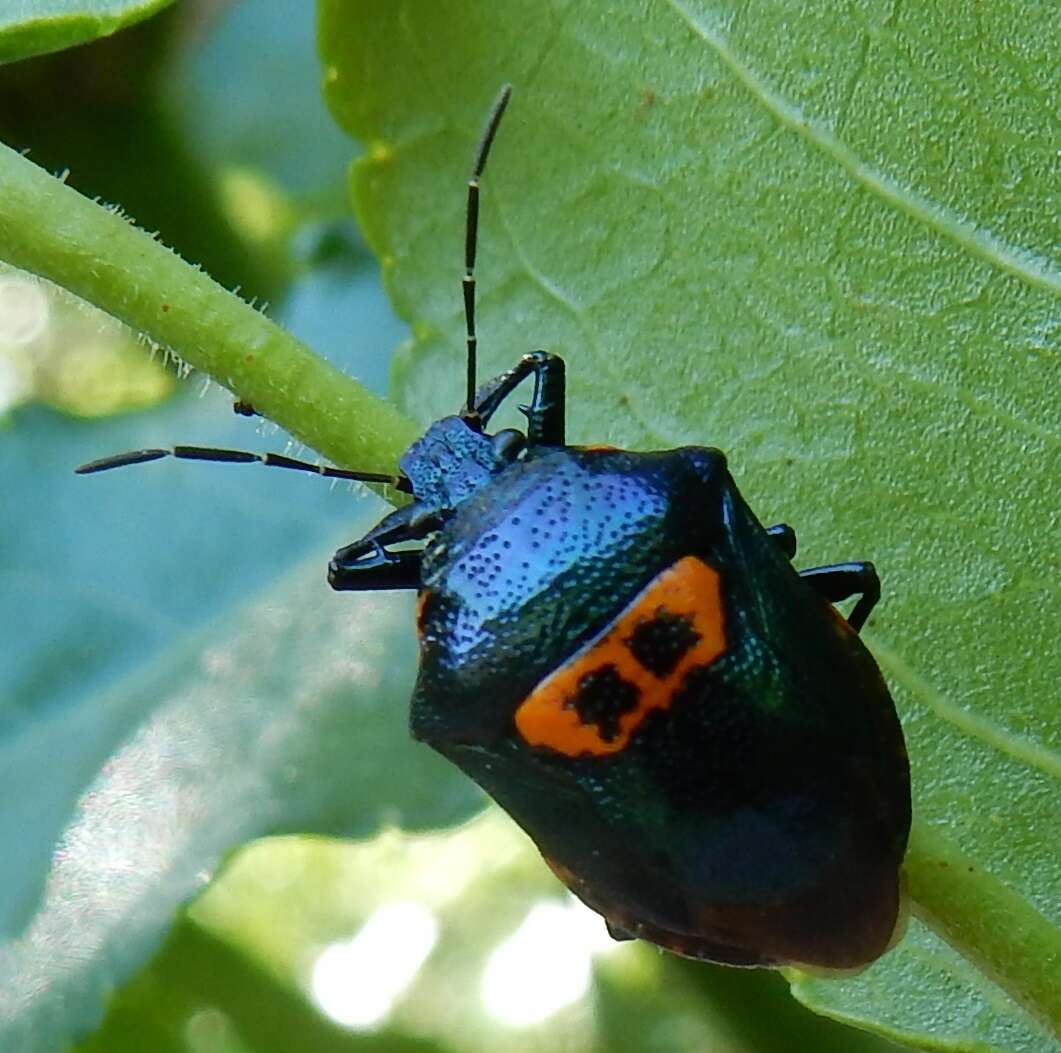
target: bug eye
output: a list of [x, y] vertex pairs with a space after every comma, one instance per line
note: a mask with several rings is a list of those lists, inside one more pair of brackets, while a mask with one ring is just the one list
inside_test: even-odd
[[493, 435], [491, 440], [495, 453], [504, 460], [514, 460], [526, 445], [526, 439], [522, 432], [515, 429], [505, 429]]

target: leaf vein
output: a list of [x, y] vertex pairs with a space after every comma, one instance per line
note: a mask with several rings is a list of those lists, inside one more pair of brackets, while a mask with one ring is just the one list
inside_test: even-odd
[[[600, 342], [595, 329], [587, 320], [584, 308], [533, 265], [515, 234], [506, 214], [506, 210], [499, 195], [495, 193], [495, 201], [502, 228], [509, 239], [518, 261], [528, 278], [539, 286], [546, 295], [564, 308], [576, 321], [586, 336], [594, 356], [600, 363], [616, 390], [625, 390], [611, 363], [609, 356], [601, 353]], [[663, 442], [677, 443], [676, 437], [664, 435], [652, 414], [647, 415], [638, 411], [632, 398], [626, 408], [627, 415], [634, 420], [646, 433]]]
[[739, 59], [721, 33], [697, 20], [680, 0], [666, 0], [671, 7], [703, 42], [709, 46], [738, 81], [780, 124], [794, 132], [844, 169], [850, 177], [880, 199], [908, 217], [931, 229], [966, 252], [1031, 287], [1061, 297], [1061, 274], [1048, 261], [1021, 247], [1009, 246], [993, 233], [913, 191], [867, 163], [823, 125], [812, 120], [797, 107], [768, 87], [767, 83]]
[[1026, 766], [1040, 771], [1054, 779], [1061, 779], [1061, 757], [1053, 750], [1015, 734], [983, 716], [963, 708], [944, 696], [924, 677], [910, 666], [894, 651], [875, 639], [871, 648], [881, 667], [929, 708], [937, 717], [971, 737]]

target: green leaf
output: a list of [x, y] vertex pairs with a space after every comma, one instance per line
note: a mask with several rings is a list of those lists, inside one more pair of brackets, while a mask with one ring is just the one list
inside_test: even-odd
[[[198, 156], [217, 165], [249, 165], [273, 179], [293, 195], [315, 199], [326, 193], [328, 205], [348, 216], [349, 206], [344, 192], [346, 172], [354, 145], [335, 124], [321, 97], [314, 20], [310, 9], [293, 14], [291, 0], [244, 0], [217, 13], [209, 37], [182, 62], [170, 92], [194, 136]], [[265, 98], [262, 85], [270, 85]]]
[[168, 6], [173, 0], [10, 0], [0, 11], [0, 62], [12, 61], [81, 44], [110, 35], [127, 26], [137, 23]]
[[[271, 586], [261, 600], [183, 637], [149, 666], [84, 699], [60, 727], [17, 737], [21, 773], [51, 756], [74, 756], [84, 765], [106, 758], [106, 766], [64, 833], [44, 901], [22, 939], [7, 950], [2, 969], [5, 1010], [0, 1021], [0, 1045], [21, 1050], [50, 1049], [98, 1019], [100, 993], [142, 961], [171, 923], [175, 904], [188, 897], [230, 847], [267, 833], [305, 831], [364, 837], [384, 821], [416, 827], [442, 825], [466, 816], [478, 801], [473, 787], [439, 758], [409, 741], [405, 716], [415, 662], [409, 603], [381, 597], [349, 604], [348, 597], [322, 596], [323, 551], [316, 551], [303, 568]], [[114, 750], [114, 736], [139, 721], [139, 727], [124, 747]], [[45, 785], [46, 801], [58, 799], [61, 788], [53, 778]], [[96, 741], [82, 741], [88, 727], [95, 729]]]
[[[7, 415], [0, 438], [0, 467], [7, 497], [0, 521], [0, 617], [6, 640], [0, 655], [0, 790], [0, 837], [6, 845], [0, 875], [0, 1048], [31, 1052], [57, 1049], [98, 1021], [106, 995], [151, 953], [182, 902], [204, 883], [223, 852], [263, 833], [294, 829], [361, 837], [385, 822], [417, 827], [453, 822], [479, 806], [477, 790], [407, 739], [407, 696], [414, 663], [407, 610], [379, 603], [333, 605], [323, 579], [328, 555], [381, 513], [379, 502], [283, 473], [193, 467], [75, 478], [74, 465], [107, 452], [183, 441], [283, 450], [275, 428], [233, 417], [230, 398], [201, 378], [179, 397], [149, 414], [83, 423], [25, 406]], [[301, 274], [282, 313], [291, 336], [110, 210], [86, 200], [14, 152], [0, 148], [0, 256], [76, 288], [166, 347], [215, 370], [226, 384], [254, 374], [287, 406], [297, 402], [311, 430], [331, 427], [305, 396], [313, 386], [355, 409], [334, 434], [354, 462], [393, 465], [409, 423], [335, 368], [340, 365], [377, 381], [399, 333], [362, 253], [343, 230], [319, 224], [295, 236]], [[111, 397], [119, 385], [84, 368], [97, 344], [113, 345], [112, 327], [44, 284], [32, 335], [3, 324], [3, 338], [48, 353], [57, 384]], [[284, 63], [302, 62], [305, 80], [317, 81], [316, 58], [303, 31], [284, 39]], [[338, 352], [334, 366], [312, 357], [297, 337]], [[160, 209], [174, 213], [168, 182], [152, 180]], [[299, 684], [313, 682], [313, 697], [297, 706]], [[80, 330], [55, 325], [59, 315], [80, 318]], [[352, 773], [350, 749], [371, 754]], [[351, 631], [374, 641], [351, 652]], [[3, 410], [12, 405], [4, 356]], [[234, 148], [225, 161], [247, 162]], [[45, 367], [43, 353], [27, 367]]]
[[353, 1033], [322, 1017], [300, 991], [280, 981], [223, 940], [182, 917], [150, 970], [137, 977], [116, 999], [106, 1027], [78, 1048], [75, 1053], [142, 1053], [146, 1049], [168, 1053], [184, 1053], [189, 1049], [221, 1050], [225, 1053], [289, 1053], [300, 1049], [318, 1053], [448, 1053], [450, 1048], [436, 1041], [391, 1030], [374, 1030], [369, 1034]]
[[[288, 473], [174, 464], [97, 477], [74, 477], [72, 468], [87, 458], [125, 448], [163, 446], [184, 438], [216, 445], [284, 449], [275, 435], [261, 435], [231, 412], [229, 399], [214, 387], [204, 397], [190, 391], [149, 414], [88, 422], [63, 419], [33, 407], [13, 413], [0, 443], [0, 466], [10, 503], [0, 525], [5, 647], [0, 657], [0, 680], [7, 686], [0, 713], [0, 840], [9, 847], [0, 866], [0, 903], [7, 932], [28, 920], [24, 932], [0, 951], [0, 1048], [50, 1052], [97, 1022], [105, 996], [152, 952], [180, 903], [197, 891], [223, 854], [261, 834], [296, 831], [362, 837], [389, 823], [417, 830], [452, 823], [477, 809], [481, 796], [467, 779], [407, 736], [407, 707], [416, 661], [410, 602], [383, 595], [360, 600], [328, 591], [323, 578], [329, 554], [383, 514], [380, 500]], [[371, 273], [341, 289], [309, 283], [325, 316], [344, 323], [349, 300], [360, 308], [362, 355], [374, 352], [375, 334], [388, 338], [384, 305]]]
[[725, 446], [736, 478], [764, 521], [790, 521], [800, 534], [800, 566], [871, 557], [881, 571], [886, 595], [866, 634], [895, 692], [911, 751], [918, 829], [907, 863], [917, 925], [883, 961], [855, 980], [796, 983], [807, 1004], [926, 1048], [1047, 1050], [1061, 1031], [1061, 728], [1056, 531], [1061, 455], [1057, 339], [1061, 329], [1055, 210], [1058, 22], [1048, 7], [878, 4], [713, 4], [674, 0], [633, 7], [564, 3], [378, 5], [322, 0], [321, 37], [329, 99], [339, 120], [369, 147], [354, 176], [354, 199], [399, 311], [417, 338], [396, 369], [398, 395], [421, 421], [449, 411], [462, 400], [463, 322], [459, 292], [465, 182], [478, 129], [500, 83], [512, 81], [515, 93], [484, 178], [478, 318], [484, 374], [510, 366], [521, 352], [543, 346], [568, 358], [571, 440], [658, 448], [692, 442]]
[[[358, 1050], [368, 1040], [384, 1044], [398, 1036], [427, 1036], [451, 1049], [498, 1053], [560, 1048], [571, 1053], [685, 1053], [692, 1048], [733, 1053], [896, 1053], [893, 1045], [809, 1013], [789, 998], [783, 978], [767, 971], [729, 970], [659, 954], [647, 944], [611, 942], [601, 919], [565, 894], [520, 830], [496, 808], [483, 815], [453, 830], [418, 837], [393, 831], [356, 843], [304, 838], [269, 838], [240, 851], [189, 909], [162, 951], [135, 981], [113, 999], [104, 1026], [80, 1052], [183, 1048], [184, 1036], [204, 1030], [203, 1015], [241, 1037], [255, 1053], [290, 1053], [297, 1049]], [[409, 929], [383, 921], [396, 907], [421, 919]], [[406, 986], [387, 990], [397, 964]], [[337, 1019], [354, 1029], [329, 1040]], [[305, 1002], [316, 1002], [322, 1015], [310, 1020]], [[434, 946], [422, 959], [424, 925]], [[521, 975], [545, 979], [525, 988]], [[393, 935], [381, 941], [381, 921]]]

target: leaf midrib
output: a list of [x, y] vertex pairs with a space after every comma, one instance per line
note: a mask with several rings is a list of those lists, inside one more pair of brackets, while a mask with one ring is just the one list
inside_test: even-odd
[[1020, 281], [1028, 287], [1061, 297], [1061, 273], [1030, 250], [1008, 245], [991, 232], [959, 216], [941, 204], [931, 201], [869, 165], [835, 135], [803, 113], [798, 107], [773, 90], [738, 57], [721, 34], [698, 21], [679, 0], [665, 1], [700, 39], [713, 50], [724, 65], [749, 94], [781, 124], [807, 142], [846, 171], [851, 178], [885, 204], [937, 233], [969, 255]]

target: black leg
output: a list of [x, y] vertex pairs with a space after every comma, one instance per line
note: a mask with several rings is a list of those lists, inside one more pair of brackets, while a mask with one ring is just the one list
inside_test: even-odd
[[488, 382], [477, 393], [472, 411], [484, 427], [492, 415], [519, 383], [532, 374], [535, 378], [535, 387], [529, 407], [521, 407], [528, 420], [527, 433], [527, 445], [563, 445], [565, 440], [565, 365], [560, 357], [544, 351], [536, 351], [522, 357], [516, 366]]
[[419, 589], [421, 584], [420, 569], [421, 552], [417, 551], [389, 552], [376, 542], [372, 542], [368, 552], [352, 556], [345, 555], [355, 549], [364, 548], [360, 544], [338, 551], [329, 564], [328, 581], [332, 588], [338, 591], [353, 591]]
[[787, 524], [781, 523], [766, 528], [766, 533], [770, 536], [789, 559], [794, 558], [797, 550], [797, 539], [794, 529]]
[[856, 632], [861, 630], [872, 610], [879, 600], [881, 593], [879, 578], [873, 564], [869, 562], [848, 562], [807, 569], [799, 572], [801, 578], [825, 599], [835, 604], [855, 595], [861, 596], [848, 617], [848, 622]]
[[338, 550], [329, 563], [328, 580], [333, 589], [344, 591], [392, 589], [418, 589], [420, 585], [420, 550], [388, 551], [384, 546], [423, 538], [441, 526], [437, 514], [415, 502], [391, 512], [361, 539]]

